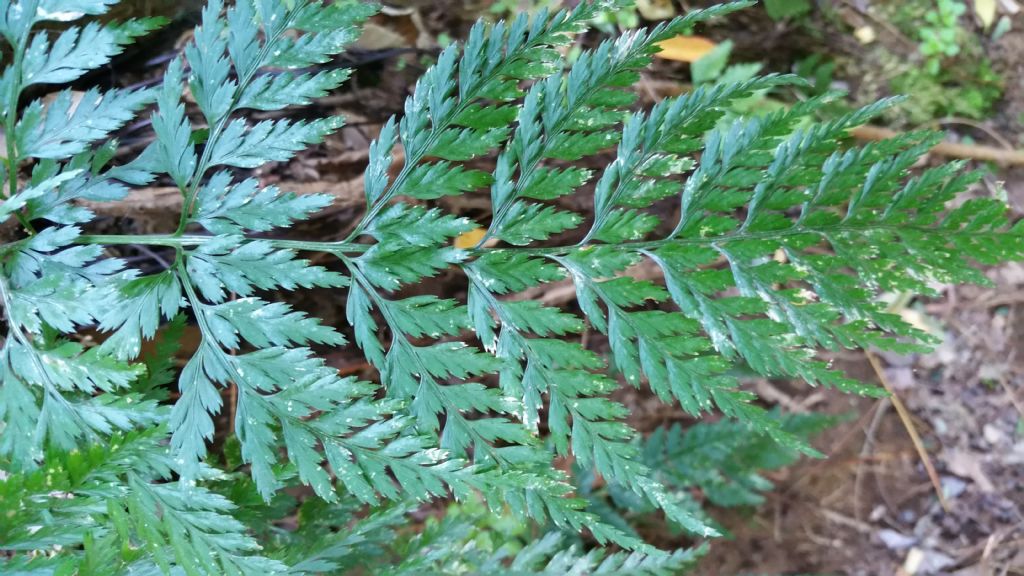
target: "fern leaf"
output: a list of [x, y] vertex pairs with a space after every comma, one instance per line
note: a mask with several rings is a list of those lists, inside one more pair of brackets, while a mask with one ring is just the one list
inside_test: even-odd
[[[926, 169], [914, 167], [937, 137], [921, 132], [860, 146], [848, 143], [846, 133], [894, 104], [888, 100], [820, 122], [813, 118], [835, 95], [825, 94], [774, 113], [721, 122], [737, 99], [801, 81], [788, 75], [721, 81], [637, 112], [631, 86], [662, 40], [749, 2], [711, 8], [604, 42], [568, 63], [561, 53], [599, 11], [624, 7], [622, 0], [583, 2], [573, 9], [473, 27], [464, 46], [450, 45], [419, 81], [401, 117], [388, 120], [370, 147], [365, 183], [366, 212], [340, 242], [284, 239], [285, 232], [329, 205], [329, 195], [296, 195], [236, 173], [287, 160], [342, 126], [339, 118], [255, 120], [247, 113], [306, 105], [337, 87], [349, 74], [326, 65], [352, 41], [375, 8], [356, 1], [210, 1], [183, 52], [171, 60], [159, 88], [70, 93], [19, 105], [35, 84], [71, 82], [110, 60], [157, 21], [77, 24], [79, 17], [106, 13], [113, 0], [28, 0], [0, 7], [0, 31], [10, 57], [0, 78], [3, 130], [8, 135], [0, 216], [18, 237], [0, 246], [0, 296], [7, 330], [0, 352], [0, 514], [0, 570], [36, 573], [258, 574], [354, 570], [399, 574], [475, 570], [502, 573], [666, 574], [682, 570], [698, 552], [657, 553], [602, 496], [608, 492], [701, 537], [718, 531], [693, 495], [693, 487], [718, 504], [756, 504], [767, 484], [759, 473], [807, 453], [810, 423], [786, 419], [764, 409], [738, 379], [739, 368], [861, 394], [881, 393], [830, 368], [817, 351], [871, 346], [901, 352], [924, 350], [934, 342], [878, 302], [881, 291], [932, 293], [934, 282], [986, 282], [980, 266], [1024, 257], [1024, 224], [1010, 222], [1002, 202], [983, 198], [954, 203], [977, 179], [958, 164]], [[451, 495], [468, 510], [480, 496], [493, 513], [503, 512], [627, 549], [618, 553], [575, 548], [559, 535], [496, 550], [491, 536], [453, 516], [402, 543], [398, 524], [415, 503]], [[95, 215], [79, 201], [114, 201], [155, 180], [172, 181], [184, 199], [176, 228], [163, 234], [83, 235]], [[614, 393], [621, 385], [642, 386], [697, 418], [715, 410], [728, 417], [719, 424], [661, 430], [642, 441]], [[273, 298], [275, 292], [324, 287], [345, 294], [347, 326], [335, 327]], [[119, 147], [108, 138], [151, 104], [154, 139], [134, 160], [111, 167]], [[345, 332], [380, 376], [378, 385], [343, 376], [310, 348], [345, 346]], [[472, 193], [489, 187], [491, 213], [477, 246], [466, 249], [462, 235], [482, 227], [435, 200]], [[161, 335], [155, 354], [172, 356], [181, 337], [185, 307], [200, 336], [170, 394], [173, 357], [156, 361], [144, 343]], [[126, 246], [158, 246], [174, 257], [145, 275], [107, 252]], [[536, 290], [561, 280], [575, 301], [560, 307], [536, 300]], [[467, 288], [441, 297], [425, 292], [424, 279], [442, 276]], [[589, 325], [611, 352], [607, 361], [584, 345]], [[385, 569], [361, 556], [363, 542], [375, 554], [401, 557]], [[560, 456], [573, 459], [572, 474], [552, 465]], [[296, 531], [274, 524], [282, 517], [295, 518]], [[563, 208], [592, 202], [592, 215]], [[185, 92], [199, 113], [186, 113]], [[599, 473], [606, 491], [587, 481]]]
[[258, 543], [241, 533], [245, 528], [227, 513], [234, 507], [227, 499], [197, 486], [187, 494], [168, 484], [150, 484], [133, 475], [129, 475], [128, 484], [130, 492], [126, 502], [126, 521], [131, 523], [158, 565], [166, 572], [171, 566], [171, 558], [186, 573], [284, 574], [288, 569], [283, 563], [249, 553], [259, 550]]
[[24, 52], [21, 82], [21, 87], [37, 84], [64, 84], [74, 81], [88, 71], [108, 63], [112, 57], [120, 53], [125, 45], [133, 42], [135, 38], [146, 34], [162, 22], [156, 19], [148, 19], [127, 22], [114, 25], [103, 25], [91, 22], [82, 27], [72, 27], [60, 33], [52, 43], [47, 32], [36, 33], [30, 40]]
[[246, 230], [254, 232], [264, 232], [289, 226], [297, 221], [305, 220], [313, 214], [329, 205], [331, 200], [329, 196], [322, 194], [297, 195], [280, 191], [277, 187], [271, 186], [260, 189], [256, 180], [249, 179], [234, 184], [228, 172], [218, 172], [212, 176], [208, 182], [200, 188], [197, 198], [195, 221], [214, 234], [237, 234]]
[[[502, 143], [507, 135], [503, 125], [492, 120], [492, 116], [504, 114], [500, 102], [519, 96], [518, 82], [545, 76], [550, 73], [557, 54], [553, 49], [568, 42], [570, 36], [583, 30], [585, 22], [596, 14], [606, 3], [581, 3], [573, 12], [561, 11], [550, 17], [544, 12], [531, 22], [525, 13], [510, 24], [498, 23], [490, 31], [480, 22], [471, 31], [461, 58], [457, 65], [458, 48], [454, 45], [443, 52], [435, 65], [424, 75], [406, 106], [406, 114], [397, 126], [394, 120], [388, 122], [372, 149], [366, 182], [369, 211], [351, 237], [363, 232], [397, 194], [416, 194], [407, 183], [421, 177], [423, 158], [433, 155], [451, 159], [466, 159], [487, 152]], [[385, 175], [392, 162], [392, 151], [400, 135], [406, 156], [401, 173], [391, 182]], [[499, 101], [496, 106], [487, 101]]]
[[187, 264], [187, 270], [181, 275], [197, 286], [205, 298], [216, 303], [225, 301], [228, 290], [242, 296], [250, 296], [256, 289], [265, 290], [280, 288], [291, 290], [301, 287], [339, 287], [347, 285], [347, 279], [343, 276], [319, 266], [310, 266], [307, 260], [298, 259], [292, 250], [276, 250], [271, 243], [259, 240], [243, 243], [241, 235], [218, 236], [203, 244], [190, 253]]
[[34, 101], [23, 111], [17, 124], [16, 139], [18, 149], [22, 157], [61, 159], [85, 151], [91, 143], [102, 139], [135, 117], [136, 113], [155, 99], [154, 90], [113, 90], [103, 93], [91, 88], [75, 100], [70, 90], [61, 91], [47, 106], [39, 100]]

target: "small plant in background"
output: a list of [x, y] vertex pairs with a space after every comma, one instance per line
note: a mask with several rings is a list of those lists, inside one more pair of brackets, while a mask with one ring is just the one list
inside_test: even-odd
[[627, 31], [635, 29], [640, 25], [640, 14], [635, 6], [632, 3], [610, 10], [603, 11], [598, 14], [593, 21], [592, 25], [597, 29], [607, 34], [616, 34], [622, 31]]
[[[762, 476], [763, 472], [779, 469], [796, 462], [802, 455], [799, 451], [779, 444], [768, 437], [757, 433], [745, 423], [728, 420], [702, 422], [685, 429], [678, 424], [659, 426], [639, 443], [642, 461], [654, 471], [657, 479], [685, 498], [687, 507], [721, 533], [728, 533], [726, 527], [717, 524], [708, 512], [710, 507], [729, 508], [761, 505], [764, 501], [764, 493], [772, 488], [772, 483]], [[579, 468], [575, 472], [579, 493], [588, 499], [590, 506], [603, 520], [641, 537], [634, 527], [643, 525], [656, 509], [615, 485], [597, 482], [591, 470]], [[836, 418], [817, 414], [785, 415], [773, 412], [771, 417], [777, 420], [781, 428], [795, 437], [807, 442], [836, 422]], [[667, 531], [673, 535], [683, 532], [684, 528], [670, 522]]]
[[797, 18], [808, 14], [812, 11], [813, 7], [811, 0], [764, 0], [765, 10], [772, 19], [777, 20], [781, 20], [789, 18]]
[[556, 9], [562, 0], [496, 0], [490, 6], [488, 10], [491, 14], [503, 17], [512, 16], [524, 12], [533, 12], [542, 9]]
[[[985, 282], [979, 265], [1024, 257], [1024, 236], [997, 200], [973, 199], [946, 210], [977, 179], [958, 163], [910, 172], [937, 138], [920, 132], [862, 146], [847, 146], [847, 133], [895, 103], [889, 99], [821, 123], [810, 120], [829, 98], [817, 95], [786, 109], [718, 124], [736, 102], [776, 87], [806, 85], [797, 75], [722, 77], [640, 111], [632, 87], [660, 44], [707, 20], [751, 5], [741, 2], [691, 12], [651, 28], [622, 33], [564, 64], [562, 52], [600, 13], [626, 7], [620, 0], [604, 0], [472, 28], [464, 46], [450, 44], [418, 82], [401, 117], [388, 120], [369, 149], [364, 210], [345, 239], [287, 239], [287, 232], [332, 201], [326, 194], [298, 195], [258, 181], [252, 170], [291, 158], [341, 127], [340, 117], [253, 120], [252, 115], [303, 106], [339, 87], [348, 74], [327, 64], [353, 40], [374, 8], [355, 1], [210, 0], [194, 35], [154, 88], [100, 90], [29, 100], [30, 89], [78, 81], [158, 22], [77, 23], [107, 11], [112, 0], [24, 0], [0, 3], [0, 34], [9, 45], [0, 82], [6, 143], [2, 215], [17, 237], [0, 246], [0, 293], [6, 329], [0, 359], [0, 571], [11, 574], [316, 574], [320, 573], [679, 574], [719, 532], [692, 495], [697, 487], [717, 504], [756, 503], [767, 484], [758, 473], [810, 453], [815, 421], [769, 412], [737, 377], [741, 373], [797, 379], [852, 394], [881, 394], [833, 369], [817, 350], [871, 347], [897, 352], [924, 351], [933, 340], [878, 303], [880, 292], [933, 293], [934, 282]], [[78, 201], [113, 202], [154, 181], [173, 183], [183, 199], [177, 226], [160, 234], [87, 234], [95, 215]], [[638, 388], [695, 419], [713, 417], [718, 423], [660, 430], [645, 438], [630, 426], [616, 390]], [[317, 287], [344, 295], [345, 324], [331, 327], [280, 300], [284, 293]], [[651, 510], [698, 545], [674, 551], [655, 550], [629, 522], [632, 510]], [[140, 115], [151, 119], [154, 141], [127, 163], [116, 162], [114, 132]], [[343, 376], [323, 359], [325, 349], [356, 348], [379, 373], [376, 383]], [[471, 194], [489, 197], [491, 214], [479, 223], [435, 205], [438, 198]], [[118, 256], [138, 244], [174, 251], [162, 269], [146, 274]], [[448, 498], [468, 503], [449, 517], [409, 528], [409, 515], [425, 502]], [[465, 299], [404, 291], [444, 272], [463, 281]], [[523, 296], [556, 280], [572, 283], [576, 301], [560, 308]], [[201, 340], [179, 371], [173, 361], [185, 324], [195, 325]], [[585, 344], [587, 329], [610, 350], [606, 359]], [[573, 195], [586, 197], [586, 215], [559, 201]], [[452, 241], [477, 228], [480, 242], [466, 248]], [[658, 271], [653, 281], [634, 277], [640, 263]]]
[[957, 78], [941, 72], [937, 77], [925, 69], [910, 69], [892, 79], [890, 87], [894, 92], [908, 95], [907, 100], [900, 110], [903, 119], [915, 126], [926, 125], [948, 116], [976, 119], [986, 118], [1003, 95], [1003, 79], [993, 71], [990, 62], [983, 58], [975, 63], [969, 78]]
[[961, 53], [962, 33], [959, 23], [959, 18], [967, 12], [966, 4], [958, 0], [936, 0], [935, 9], [927, 11], [924, 18], [929, 25], [921, 27], [919, 31], [921, 42], [919, 49], [921, 53], [926, 59], [926, 70], [933, 75], [939, 75], [943, 59], [954, 57]]
[[1004, 84], [985, 51], [984, 41], [971, 32], [965, 19], [966, 5], [958, 0], [910, 0], [906, 2], [872, 5], [874, 17], [892, 24], [887, 36], [894, 34], [919, 41], [914, 50], [892, 43], [875, 42], [864, 48], [867, 57], [862, 56], [853, 74], [863, 76], [863, 81], [856, 83], [860, 100], [869, 101], [881, 94], [906, 94], [905, 102], [886, 117], [889, 123], [914, 127], [935, 126], [937, 121], [947, 117], [965, 118], [977, 120], [988, 117], [1003, 95]]

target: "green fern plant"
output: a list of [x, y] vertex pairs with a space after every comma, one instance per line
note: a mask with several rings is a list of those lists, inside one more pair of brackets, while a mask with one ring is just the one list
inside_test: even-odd
[[[677, 572], [693, 554], [658, 552], [590, 506], [553, 459], [563, 455], [699, 538], [716, 534], [678, 483], [642, 452], [613, 393], [622, 385], [643, 386], [697, 418], [714, 411], [792, 451], [815, 452], [738, 383], [733, 366], [862, 394], [879, 393], [832, 370], [814, 351], [822, 347], [918, 350], [930, 341], [875, 301], [878, 291], [931, 292], [930, 282], [984, 282], [977, 266], [1022, 257], [1024, 238], [997, 201], [978, 198], [946, 209], [975, 179], [957, 163], [910, 174], [935, 137], [919, 133], [861, 147], [845, 146], [846, 129], [868, 121], [893, 103], [889, 100], [819, 125], [805, 120], [832, 95], [817, 97], [786, 110], [714, 128], [732, 101], [800, 79], [776, 75], [708, 86], [637, 112], [631, 87], [661, 40], [749, 3], [723, 5], [603, 42], [564, 70], [560, 53], [599, 11], [619, 7], [618, 0], [581, 3], [576, 9], [473, 28], [463, 47], [449, 46], [419, 81], [402, 117], [387, 122], [370, 150], [364, 214], [347, 238], [323, 241], [284, 239], [285, 230], [331, 203], [327, 195], [298, 195], [259, 183], [247, 170], [288, 159], [342, 126], [339, 118], [249, 121], [248, 113], [305, 105], [341, 85], [347, 74], [328, 65], [354, 38], [374, 7], [352, 1], [210, 1], [191, 42], [167, 67], [161, 86], [26, 101], [33, 86], [69, 83], [106, 62], [160, 22], [76, 23], [106, 11], [114, 0], [23, 0], [0, 2], [0, 31], [9, 46], [0, 83], [6, 148], [2, 214], [17, 237], [0, 247], [0, 288], [7, 329], [0, 357], [0, 568], [13, 574], [255, 574], [340, 572], [356, 566], [388, 574], [458, 573], [460, 565], [513, 574], [656, 574]], [[489, 509], [631, 552], [582, 551], [565, 534], [526, 540], [526, 548], [468, 547], [480, 538], [452, 526], [409, 537], [401, 525], [412, 504], [445, 497], [485, 501]], [[78, 201], [111, 201], [158, 179], [175, 183], [183, 196], [179, 226], [161, 235], [99, 235], [86, 233], [93, 214]], [[271, 298], [274, 292], [316, 287], [343, 292], [352, 342], [380, 372], [379, 384], [341, 376], [312, 350], [348, 345], [339, 330]], [[458, 250], [451, 241], [478, 224], [434, 206], [437, 198], [489, 189], [493, 212], [478, 247]], [[152, 123], [154, 142], [129, 163], [114, 165], [117, 129], [142, 113]], [[465, 302], [439, 296], [403, 296], [402, 288], [451, 269], [462, 273], [469, 291]], [[116, 256], [127, 245], [164, 246], [176, 254], [165, 271], [144, 275]], [[578, 309], [553, 307], [517, 295], [562, 279], [574, 284]], [[170, 361], [186, 321], [198, 326], [202, 341], [179, 372]], [[228, 387], [237, 392], [229, 441], [210, 452]], [[610, 365], [577, 337], [588, 325], [608, 338]], [[577, 214], [557, 201], [572, 194], [593, 197], [593, 213]], [[632, 266], [653, 264], [660, 281], [638, 280]], [[143, 341], [160, 337], [156, 354], [140, 358]], [[597, 173], [587, 167], [612, 150], [615, 158]], [[334, 257], [322, 267], [303, 257], [313, 252]], [[468, 161], [496, 155], [493, 172]], [[100, 344], [80, 336], [91, 327], [101, 332]], [[185, 92], [198, 113], [186, 114]]]
[[[677, 498], [703, 522], [726, 535], [729, 530], [715, 521], [712, 512], [716, 509], [759, 506], [765, 501], [764, 493], [772, 489], [774, 485], [763, 476], [764, 472], [780, 469], [799, 460], [801, 453], [798, 449], [781, 445], [746, 422], [733, 420], [719, 420], [714, 422], [700, 422], [684, 429], [679, 423], [657, 427], [645, 438], [638, 438], [639, 458], [652, 472], [653, 477]], [[683, 528], [677, 524], [656, 522], [656, 508], [641, 500], [620, 485], [600, 482], [592, 469], [578, 467], [572, 472], [579, 494], [587, 499], [589, 508], [604, 521], [640, 539], [639, 526], [651, 533], [653, 525], [670, 534], [676, 534]], [[801, 414], [783, 415], [774, 410], [770, 415], [787, 434], [806, 442], [835, 423], [835, 417], [818, 414]]]

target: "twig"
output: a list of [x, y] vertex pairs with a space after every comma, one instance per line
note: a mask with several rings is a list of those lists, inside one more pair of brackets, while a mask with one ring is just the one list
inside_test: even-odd
[[1013, 293], [1011, 294], [1001, 294], [982, 300], [981, 299], [967, 304], [966, 307], [972, 309], [988, 309], [1020, 303], [1024, 302], [1024, 294]]
[[[947, 157], [994, 162], [998, 164], [1012, 166], [1024, 166], [1024, 150], [1006, 150], [990, 146], [970, 145], [944, 141], [937, 144], [931, 149], [932, 153]], [[878, 141], [885, 140], [900, 136], [901, 133], [887, 128], [867, 125], [850, 129], [850, 134], [859, 140], [872, 141]]]
[[864, 463], [874, 450], [875, 439], [875, 435], [891, 402], [887, 399], [882, 399], [876, 405], [876, 409], [871, 421], [865, 432], [865, 440], [859, 455], [854, 484], [853, 495], [853, 507], [857, 520], [861, 520], [861, 514], [860, 503], [863, 490]]
[[170, 268], [171, 264], [165, 259], [161, 256], [146, 246], [141, 244], [136, 244], [138, 245], [133, 245], [134, 248], [141, 252], [148, 257], [154, 260], [158, 263], [164, 268]]
[[869, 524], [847, 516], [836, 511], [826, 508], [822, 508], [819, 513], [829, 521], [854, 530], [862, 534], [871, 534], [875, 531]]
[[956, 117], [948, 117], [935, 120], [935, 126], [963, 125], [983, 132], [1000, 145], [1004, 149], [1009, 150], [1013, 150], [1014, 146], [1004, 137], [993, 129], [981, 123], [966, 118]]
[[913, 422], [909, 412], [889, 382], [877, 357], [869, 350], [865, 350], [865, 354], [880, 382], [889, 394], [890, 399], [911, 439], [926, 470], [940, 504], [944, 511], [948, 513], [950, 509], [946, 501], [938, 475]]
[[843, 460], [836, 461], [834, 457], [842, 451], [851, 440], [855, 437], [857, 430], [861, 430], [867, 422], [870, 413], [866, 413], [859, 417], [858, 421], [852, 424], [849, 428], [826, 452], [827, 458], [811, 463], [806, 471], [800, 475], [791, 483], [785, 487], [782, 496], [786, 497], [812, 478], [826, 467], [843, 463]]
[[[231, 382], [228, 388], [229, 409], [227, 413], [228, 417], [228, 430], [232, 431], [236, 430], [236, 413], [238, 402], [238, 398], [239, 390], [237, 382]], [[229, 300], [233, 302], [237, 300], [237, 293], [231, 291]], [[237, 356], [238, 352], [237, 348], [232, 348], [229, 353], [232, 356]]]
[[1011, 403], [1020, 414], [1023, 419], [1024, 417], [1024, 406], [1007, 380], [1005, 376], [1001, 375], [998, 380], [1006, 393]]
[[1000, 0], [1000, 3], [1004, 11], [1011, 15], [1015, 15], [1021, 11], [1021, 6], [1014, 0]]

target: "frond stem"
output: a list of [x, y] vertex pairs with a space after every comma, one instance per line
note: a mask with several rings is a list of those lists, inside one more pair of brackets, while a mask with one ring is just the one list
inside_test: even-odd
[[[18, 103], [22, 88], [21, 78], [24, 55], [29, 37], [29, 31], [26, 31], [13, 47], [13, 60], [10, 69], [13, 77], [8, 96], [4, 118], [4, 129], [6, 137], [6, 161], [8, 173], [8, 192], [3, 198], [11, 198], [17, 194], [19, 157], [16, 146], [16, 128]], [[15, 212], [15, 216], [30, 235], [34, 235], [35, 231], [23, 212], [20, 210]]]
[[[688, 238], [669, 237], [657, 240], [625, 242], [613, 246], [632, 251], [653, 250], [669, 245], [713, 246], [717, 243], [756, 240], [768, 240], [808, 234], [820, 235], [826, 238], [831, 234], [862, 233], [881, 230], [895, 232], [913, 231], [922, 234], [952, 236], [958, 233], [946, 230], [901, 224], [874, 224], [863, 225], [843, 224], [813, 228], [799, 226], [783, 229], [758, 232], [740, 232], [715, 236]], [[215, 236], [154, 234], [156, 235], [83, 235], [75, 240], [80, 244], [123, 245], [136, 244], [182, 248], [199, 246], [216, 238]], [[342, 257], [346, 255], [356, 255], [367, 252], [373, 245], [347, 242], [325, 242], [247, 237], [247, 241], [264, 241], [279, 249], [327, 253]], [[612, 246], [600, 244], [574, 244], [548, 247], [527, 247], [511, 246], [499, 248], [475, 248], [466, 250], [467, 262], [493, 251], [515, 252], [544, 257], [566, 255], [572, 252], [598, 246]], [[24, 240], [0, 245], [0, 255], [19, 248]]]
[[[151, 235], [82, 235], [76, 241], [80, 244], [122, 245], [138, 244], [152, 246], [162, 246], [180, 248], [200, 246], [218, 237], [214, 236], [159, 234]], [[270, 239], [246, 236], [246, 241], [259, 241], [268, 242], [276, 248], [336, 254], [355, 254], [362, 253], [369, 249], [371, 245], [339, 242], [323, 242], [281, 239]], [[0, 253], [4, 248], [0, 247]]]
[[[657, 240], [624, 242], [612, 245], [602, 244], [579, 244], [548, 247], [504, 247], [499, 250], [544, 257], [553, 256], [563, 256], [575, 251], [600, 246], [611, 246], [634, 251], [645, 250], [654, 250], [667, 245], [686, 245], [711, 246], [717, 243], [753, 240], [765, 240], [810, 234], [820, 235], [826, 238], [832, 234], [878, 231], [882, 230], [895, 232], [912, 231], [924, 234], [932, 234], [950, 236], [956, 233], [948, 230], [900, 224], [881, 224], [875, 223], [867, 225], [836, 225], [813, 228], [795, 227], [759, 232], [742, 232], [714, 236], [690, 238], [669, 237]], [[479, 255], [487, 250], [468, 250], [471, 256]]]

